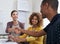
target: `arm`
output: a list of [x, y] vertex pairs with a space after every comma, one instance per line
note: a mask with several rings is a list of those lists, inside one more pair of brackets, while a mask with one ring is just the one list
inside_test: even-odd
[[[20, 42], [24, 42], [29, 41], [27, 42], [33, 41], [37, 39], [37, 37], [31, 37], [33, 36], [27, 37], [27, 35], [25, 34], [21, 36], [19, 36]], [[24, 40], [21, 40], [22, 39]]]
[[43, 44], [46, 44], [46, 36], [47, 38], [46, 34], [43, 39]]
[[15, 37], [14, 36], [13, 41], [18, 42], [26, 42], [27, 41], [26, 38]]
[[19, 38], [26, 38], [27, 36], [27, 34], [22, 34], [24, 35], [20, 35]]
[[27, 41], [29, 42], [34, 41], [38, 38], [36, 37], [29, 36], [31, 37], [27, 37], [26, 40]]
[[32, 36], [39, 37], [45, 35], [47, 33], [43, 30], [38, 31], [40, 32], [31, 31], [20, 29], [21, 32]]
[[[37, 39], [37, 37], [31, 37], [33, 36], [27, 37], [24, 38], [24, 34], [23, 36], [20, 36], [19, 39], [16, 39], [17, 42], [24, 42], [29, 41], [27, 42], [33, 41]], [[31, 32], [29, 33], [33, 32], [34, 34], [37, 33], [39, 32], [30, 31], [28, 29], [28, 32]], [[26, 31], [27, 32], [27, 30], [20, 30], [25, 32]], [[36, 35], [34, 35], [34, 36], [35, 36]]]
[[24, 29], [24, 23], [19, 22], [19, 26], [23, 29]]
[[12, 30], [12, 28], [10, 27], [12, 27], [9, 21], [7, 24], [6, 31], [6, 33], [10, 33]]
[[32, 37], [28, 37], [26, 38], [15, 38], [15, 42], [28, 42], [36, 40], [38, 38]]
[[7, 22], [6, 33], [8, 33], [8, 26], [9, 24]]

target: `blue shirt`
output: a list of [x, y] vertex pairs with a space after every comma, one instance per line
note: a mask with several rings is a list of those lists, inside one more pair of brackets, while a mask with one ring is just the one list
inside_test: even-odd
[[47, 34], [46, 44], [60, 44], [60, 14], [56, 14], [58, 15], [55, 15], [51, 22], [48, 24], [46, 28], [44, 28], [44, 30]]

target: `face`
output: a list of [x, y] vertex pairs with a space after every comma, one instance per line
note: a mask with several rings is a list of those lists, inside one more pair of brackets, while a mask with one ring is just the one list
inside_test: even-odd
[[44, 4], [45, 5], [41, 4], [41, 9], [42, 17], [46, 17], [47, 13], [48, 13], [47, 8], [48, 7]]
[[36, 16], [34, 16], [32, 20], [32, 25], [36, 25], [38, 22], [38, 20]]
[[17, 20], [18, 18], [18, 13], [17, 12], [13, 12], [11, 17], [12, 17], [13, 20]]

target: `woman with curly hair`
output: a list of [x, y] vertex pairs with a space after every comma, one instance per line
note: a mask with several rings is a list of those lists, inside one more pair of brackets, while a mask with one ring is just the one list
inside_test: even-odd
[[[33, 12], [30, 17], [29, 20], [29, 24], [32, 26], [30, 27], [26, 30], [33, 31], [40, 32], [38, 31], [42, 30], [43, 20], [42, 19], [42, 15], [39, 14], [41, 13], [37, 13]], [[29, 42], [29, 44], [43, 44], [43, 36], [39, 37], [36, 37], [30, 36], [26, 34], [23, 35], [15, 38], [13, 39], [17, 42]]]

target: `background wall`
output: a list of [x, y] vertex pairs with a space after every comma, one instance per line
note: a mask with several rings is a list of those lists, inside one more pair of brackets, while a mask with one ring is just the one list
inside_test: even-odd
[[60, 0], [57, 1], [59, 1], [58, 12], [60, 15]]
[[17, 5], [16, 0], [0, 0], [0, 33], [5, 33], [6, 23], [11, 20], [10, 13], [13, 9], [16, 9], [16, 3]]
[[32, 4], [33, 8], [31, 9], [35, 12], [40, 12], [41, 7], [40, 9], [40, 7], [42, 0], [32, 0], [33, 3]]

